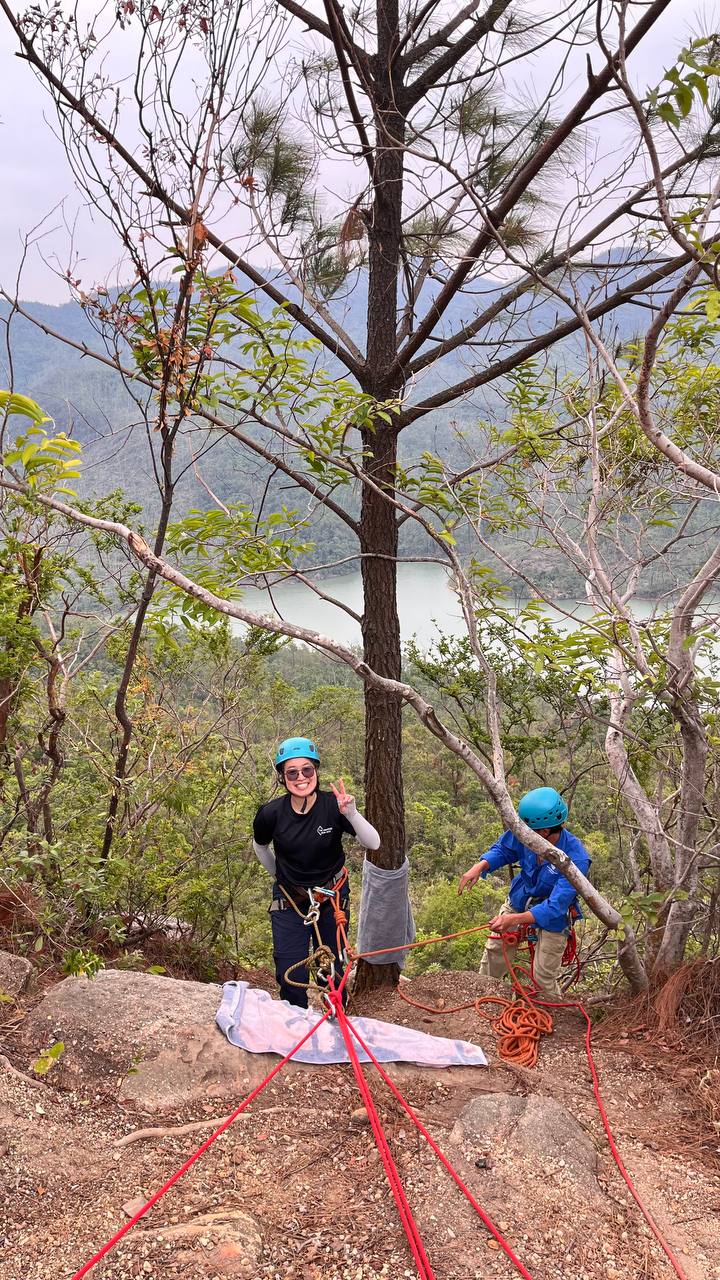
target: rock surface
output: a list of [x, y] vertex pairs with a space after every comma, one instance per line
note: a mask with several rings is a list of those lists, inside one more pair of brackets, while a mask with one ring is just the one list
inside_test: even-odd
[[[284, 1072], [118, 1244], [91, 1276], [108, 1280], [370, 1280], [401, 1280], [415, 1270], [368, 1124], [350, 1118], [361, 1103], [352, 1071], [343, 1065]], [[670, 1265], [648, 1232], [612, 1160], [590, 1088], [580, 1026], [567, 1017], [543, 1045], [539, 1071], [477, 1070], [477, 1083], [468, 1069], [418, 1072], [408, 1065], [403, 1090], [413, 1108], [535, 1280], [668, 1280]], [[203, 1126], [225, 1108], [206, 1098], [179, 1116], [147, 1121], [114, 1104], [116, 1076], [103, 1094], [101, 1076], [86, 1072], [82, 1092], [54, 1088], [63, 1060], [34, 1088], [7, 1070], [0, 1072], [0, 1205], [12, 1205], [11, 1214], [0, 1214], [0, 1275], [3, 1280], [38, 1280], [73, 1275], [179, 1167], [210, 1132]], [[700, 1152], [686, 1100], [698, 1068], [669, 1063], [665, 1054], [647, 1057], [602, 1045], [597, 1050], [603, 1095], [618, 1145], [640, 1194], [680, 1258], [688, 1280], [720, 1280], [720, 1227], [717, 1213], [718, 1173]], [[442, 1280], [508, 1280], [515, 1268], [382, 1088], [377, 1102], [432, 1263]], [[414, 981], [414, 997], [436, 1007], [453, 984], [453, 1003], [466, 1007], [434, 1019], [432, 1030], [462, 1038], [486, 1038], [472, 1003], [483, 990], [477, 975], [435, 973]], [[600, 1199], [580, 1185], [569, 1161], [583, 1141], [590, 1134], [599, 1154]], [[429, 1026], [426, 1013], [377, 992], [362, 1014]], [[156, 997], [145, 980], [132, 989], [137, 1008], [116, 1030], [131, 1057], [133, 1028]], [[131, 1131], [158, 1126], [167, 1134], [121, 1147]], [[34, 1054], [47, 1045], [53, 1024], [44, 1016], [37, 1024]], [[473, 1094], [496, 1085], [502, 1074], [501, 1092], [514, 1098], [479, 1100]], [[197, 999], [210, 1006], [209, 1035], [217, 992], [199, 985]], [[28, 1069], [28, 1063], [14, 1034], [10, 1045], [17, 1067]], [[167, 1007], [167, 979], [149, 981]], [[561, 1150], [551, 1144], [570, 1128], [570, 1139]], [[516, 1094], [540, 1091], [536, 1105]], [[185, 1131], [187, 1122], [203, 1121], [197, 1134]], [[83, 1061], [75, 1059], [75, 1078], [83, 1079]], [[68, 1062], [80, 1050], [68, 1038]], [[259, 1226], [263, 1245], [253, 1262]], [[111, 1031], [103, 1023], [100, 1039], [107, 1042]]]
[[475, 1097], [462, 1112], [451, 1133], [450, 1142], [455, 1145], [476, 1150], [478, 1161], [487, 1158], [492, 1161], [494, 1152], [510, 1152], [520, 1160], [531, 1158], [540, 1168], [561, 1173], [564, 1181], [574, 1182], [588, 1196], [602, 1196], [596, 1177], [597, 1154], [594, 1142], [570, 1111], [552, 1096], [533, 1094], [525, 1096], [497, 1093]]
[[[55, 986], [27, 1018], [22, 1029], [23, 1042], [35, 1056], [55, 1041], [63, 1041], [64, 1050], [52, 1072], [52, 1082], [64, 1087], [98, 1094], [150, 1113], [175, 1111], [186, 1105], [216, 1099], [236, 1102], [264, 1079], [279, 1060], [275, 1054], [252, 1054], [230, 1045], [214, 1021], [222, 989], [217, 985], [120, 970], [102, 970], [91, 980], [86, 977], [69, 978]], [[460, 1067], [442, 1070], [443, 1080], [494, 1087], [485, 1068]], [[391, 1064], [391, 1073], [398, 1081], [421, 1070], [408, 1064]], [[290, 1062], [283, 1071], [306, 1072], [313, 1068]], [[424, 1068], [431, 1079], [439, 1073], [433, 1068]]]
[[63, 1087], [93, 1089], [149, 1112], [173, 1110], [196, 1101], [240, 1097], [263, 1079], [277, 1059], [269, 1055], [250, 1055], [230, 1046], [214, 1022], [220, 998], [220, 986], [116, 970], [103, 970], [92, 980], [85, 977], [69, 978], [55, 986], [25, 1021], [22, 1037], [35, 1053], [60, 1039], [66, 1048], [53, 1072], [53, 1081]]
[[0, 950], [0, 994], [10, 996], [14, 999], [26, 989], [33, 971], [31, 963], [22, 957]]
[[142, 1235], [152, 1243], [147, 1252], [147, 1260], [166, 1267], [169, 1263], [187, 1268], [188, 1274], [198, 1280], [202, 1277], [227, 1277], [233, 1280], [251, 1280], [257, 1271], [257, 1261], [262, 1248], [262, 1238], [257, 1222], [250, 1215], [236, 1208], [226, 1208], [196, 1216], [183, 1223], [145, 1230]]

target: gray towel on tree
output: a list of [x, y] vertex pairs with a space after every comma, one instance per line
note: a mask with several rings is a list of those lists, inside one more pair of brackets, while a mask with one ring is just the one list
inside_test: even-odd
[[[415, 940], [416, 932], [408, 894], [409, 872], [409, 862], [407, 857], [400, 868], [389, 870], [378, 867], [366, 858], [363, 865], [361, 900], [359, 914], [356, 948], [357, 952], [378, 951], [384, 947], [403, 946]], [[401, 968], [404, 964], [406, 952], [384, 952], [369, 959], [370, 964], [397, 963]]]

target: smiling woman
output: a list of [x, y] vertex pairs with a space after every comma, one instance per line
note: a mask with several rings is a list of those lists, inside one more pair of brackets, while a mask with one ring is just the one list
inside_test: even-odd
[[281, 997], [300, 1007], [308, 1007], [307, 987], [311, 978], [307, 964], [308, 944], [313, 952], [313, 934], [308, 926], [314, 924], [316, 942], [328, 948], [334, 957], [337, 976], [344, 974], [344, 962], [333, 905], [336, 899], [347, 920], [349, 916], [349, 894], [342, 835], [354, 835], [365, 848], [377, 849], [381, 841], [377, 832], [358, 812], [354, 797], [346, 792], [342, 778], [328, 791], [319, 790], [320, 757], [315, 742], [302, 736], [283, 740], [277, 751], [275, 762], [278, 777], [287, 793], [259, 807], [253, 823], [253, 845], [258, 859], [273, 878], [273, 891], [270, 909], [275, 970]]

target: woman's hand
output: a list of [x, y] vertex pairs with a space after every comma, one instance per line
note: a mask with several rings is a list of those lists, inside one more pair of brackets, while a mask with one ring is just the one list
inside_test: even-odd
[[355, 807], [355, 800], [354, 796], [347, 793], [345, 789], [345, 785], [343, 780], [339, 779], [336, 784], [332, 785], [332, 790], [336, 798], [340, 812], [346, 817], [348, 810], [352, 811]]

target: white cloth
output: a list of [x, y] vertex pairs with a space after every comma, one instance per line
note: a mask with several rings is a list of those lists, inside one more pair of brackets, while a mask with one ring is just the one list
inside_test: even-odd
[[[230, 1043], [251, 1053], [274, 1053], [285, 1057], [318, 1020], [319, 1011], [301, 1009], [283, 1000], [275, 1000], [267, 992], [251, 988], [247, 982], [226, 982], [215, 1020]], [[468, 1042], [437, 1037], [405, 1027], [367, 1018], [352, 1018], [357, 1030], [379, 1062], [404, 1061], [433, 1067], [456, 1066], [485, 1066], [488, 1062], [481, 1047]], [[335, 1019], [326, 1021], [294, 1057], [294, 1061], [317, 1065], [347, 1062], [348, 1056], [343, 1038]], [[356, 1042], [358, 1057], [364, 1062], [370, 1061]]]
[[[382, 948], [403, 946], [414, 941], [416, 932], [408, 894], [409, 874], [409, 862], [407, 857], [400, 868], [390, 870], [378, 867], [366, 858], [363, 865], [361, 901], [359, 912], [356, 951], [362, 953], [369, 951], [378, 951]], [[368, 959], [371, 964], [397, 963], [401, 967], [405, 964], [406, 952], [383, 952]]]

